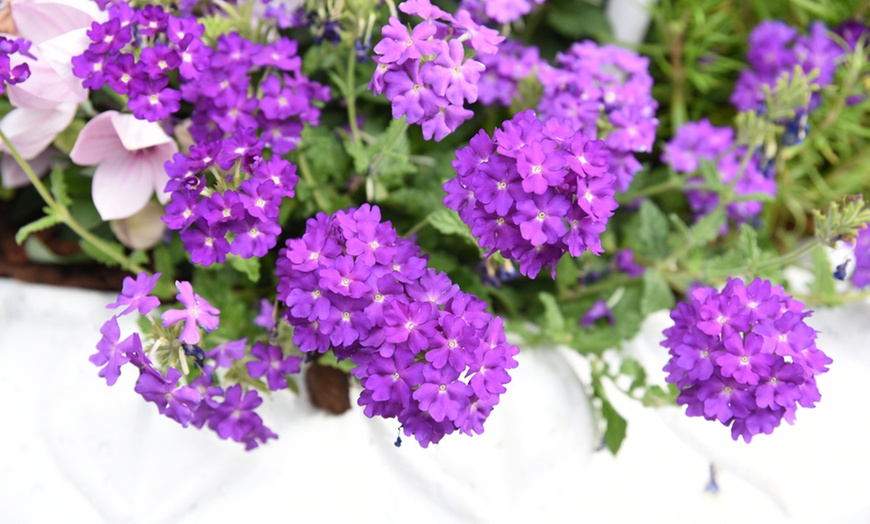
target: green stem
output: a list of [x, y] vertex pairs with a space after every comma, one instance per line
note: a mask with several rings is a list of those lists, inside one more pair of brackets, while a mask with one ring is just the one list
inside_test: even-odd
[[617, 202], [622, 205], [629, 204], [641, 197], [646, 197], [665, 192], [682, 187], [683, 182], [680, 177], [671, 177], [665, 181], [645, 187], [635, 191], [630, 191], [616, 196]]
[[35, 173], [30, 165], [20, 154], [4, 133], [0, 130], [0, 138], [9, 152], [23, 170], [46, 204], [55, 215], [59, 221], [71, 229], [83, 240], [91, 244], [123, 267], [137, 273], [151, 273], [138, 264], [130, 264], [129, 259], [115, 250], [109, 243], [92, 233], [79, 223], [71, 214], [68, 208], [53, 197], [51, 193]]
[[406, 133], [409, 126], [405, 117], [403, 115], [402, 120], [402, 125], [394, 131], [387, 142], [374, 158], [367, 169], [366, 196], [369, 202], [376, 202], [376, 188], [374, 183], [377, 178], [380, 165], [387, 153], [391, 152], [400, 137]]
[[[347, 93], [345, 93], [349, 123], [352, 138], [355, 144], [360, 145], [361, 143], [360, 132], [357, 123], [356, 96], [356, 75], [355, 71], [356, 59], [355, 52], [353, 46], [349, 51], [347, 64], [346, 79]], [[356, 35], [352, 40], [352, 45], [354, 45]]]
[[299, 149], [298, 159], [299, 161], [299, 169], [302, 174], [303, 178], [312, 189], [315, 201], [320, 209], [324, 211], [329, 211], [329, 209], [326, 205], [317, 187], [317, 185], [311, 173], [310, 168], [304, 153]]
[[407, 238], [420, 230], [429, 224], [429, 220], [427, 216], [420, 221], [405, 233], [402, 235], [402, 238]]

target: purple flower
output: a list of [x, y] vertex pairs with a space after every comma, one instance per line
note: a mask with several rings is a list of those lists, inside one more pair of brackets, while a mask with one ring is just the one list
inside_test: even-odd
[[[332, 217], [321, 213], [308, 221], [302, 239], [289, 239], [277, 262], [278, 299], [286, 305], [284, 317], [294, 328], [294, 342], [303, 353], [333, 351], [339, 360], [348, 358], [357, 365], [353, 372], [364, 388], [358, 401], [367, 416], [396, 417], [407, 435], [412, 435], [425, 447], [457, 429], [481, 433], [483, 422], [510, 378], [505, 370], [514, 367], [517, 348], [505, 343], [502, 323], [485, 312], [486, 304], [472, 295], [462, 293], [446, 274], [426, 268], [426, 260], [412, 242], [399, 238], [390, 223], [381, 221], [381, 209], [367, 204], [357, 209], [336, 212]], [[487, 400], [472, 410], [471, 404], [485, 396]], [[446, 397], [438, 393], [443, 385]]]
[[117, 308], [123, 305], [128, 306], [118, 316], [123, 316], [137, 309], [141, 316], [148, 314], [151, 310], [160, 305], [159, 298], [149, 295], [159, 279], [162, 273], [157, 273], [150, 277], [147, 273], [139, 273], [135, 280], [129, 276], [124, 278], [122, 290], [115, 302], [105, 306], [108, 308]]
[[263, 443], [270, 438], [278, 438], [275, 434], [265, 427], [261, 418], [254, 410], [263, 402], [255, 390], [249, 390], [243, 394], [241, 385], [237, 384], [226, 389], [223, 401], [215, 407], [208, 419], [208, 426], [217, 433], [219, 437], [245, 443], [248, 450], [257, 447], [259, 441]]
[[265, 345], [257, 341], [251, 348], [251, 355], [257, 359], [246, 364], [247, 370], [252, 378], [259, 378], [265, 375], [269, 389], [273, 391], [287, 388], [287, 383], [285, 375], [299, 372], [302, 358], [298, 356], [284, 356], [281, 347], [271, 344]]
[[468, 146], [457, 151], [453, 165], [458, 177], [443, 184], [447, 195], [443, 200], [446, 206], [457, 211], [461, 219], [468, 224], [482, 248], [500, 252], [504, 258], [520, 261], [520, 272], [532, 278], [545, 266], [554, 271], [556, 262], [567, 252], [578, 257], [587, 249], [597, 254], [602, 252], [598, 238], [617, 205], [614, 198], [616, 179], [608, 170], [608, 150], [603, 141], [591, 139], [566, 127], [554, 118], [541, 122], [531, 110], [516, 115], [494, 131], [492, 139], [483, 130], [473, 138]]
[[194, 412], [203, 398], [197, 389], [188, 386], [177, 387], [178, 382], [182, 375], [180, 371], [172, 367], [168, 369], [165, 377], [159, 372], [150, 367], [143, 370], [134, 389], [138, 393], [146, 400], [155, 403], [159, 412], [180, 423], [183, 427], [187, 427], [193, 417]]
[[209, 332], [217, 328], [219, 324], [219, 317], [220, 311], [212, 306], [204, 299], [193, 291], [191, 284], [186, 281], [176, 281], [176, 286], [179, 292], [176, 299], [187, 308], [181, 310], [175, 309], [164, 312], [162, 318], [164, 327], [168, 327], [184, 319], [184, 327], [178, 339], [188, 344], [197, 344], [201, 338], [198, 326]]
[[583, 317], [581, 322], [584, 328], [590, 328], [596, 321], [602, 318], [606, 318], [608, 323], [612, 326], [615, 322], [615, 318], [611, 310], [607, 305], [606, 301], [602, 300], [597, 300], [590, 308]]
[[100, 331], [103, 336], [96, 346], [98, 352], [89, 357], [89, 361], [95, 365], [102, 368], [97, 375], [106, 379], [107, 385], [111, 386], [115, 384], [120, 374], [120, 367], [131, 361], [130, 354], [139, 352], [143, 349], [137, 332], [133, 334], [120, 343], [120, 328], [117, 322], [117, 316], [113, 316], [110, 320], [103, 324]]
[[237, 340], [228, 341], [221, 344], [206, 352], [207, 357], [214, 359], [216, 367], [225, 368], [230, 368], [234, 362], [243, 359], [245, 354], [245, 350], [247, 347], [247, 338]]
[[676, 383], [680, 391], [676, 403], [687, 406], [686, 415], [704, 417], [730, 426], [733, 440], [742, 437], [747, 443], [758, 433], [770, 433], [783, 419], [792, 424], [797, 406], [812, 407], [820, 397], [815, 386], [815, 376], [825, 372], [832, 360], [815, 347], [816, 332], [803, 321], [812, 312], [805, 312], [803, 304], [786, 295], [782, 288], [758, 278], [747, 286], [739, 279], [730, 279], [721, 292], [709, 287], [699, 287], [690, 292], [687, 302], [680, 303], [670, 314], [675, 324], [664, 331], [665, 339], [661, 344], [669, 349], [671, 359], [663, 369], [668, 373], [666, 381]]
[[870, 227], [865, 226], [860, 229], [854, 243], [855, 269], [851, 277], [852, 284], [859, 288], [864, 288], [870, 285]]

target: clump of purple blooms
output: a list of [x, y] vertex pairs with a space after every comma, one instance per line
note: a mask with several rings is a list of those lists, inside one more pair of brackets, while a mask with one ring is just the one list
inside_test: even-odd
[[484, 64], [485, 68], [478, 83], [478, 96], [479, 102], [485, 105], [492, 105], [497, 103], [508, 108], [513, 101], [519, 97], [519, 83], [529, 76], [536, 75], [542, 61], [540, 57], [538, 48], [524, 45], [518, 41], [508, 40], [499, 45], [499, 50], [496, 54], [479, 56], [480, 61]]
[[852, 284], [859, 288], [864, 288], [870, 285], [870, 227], [865, 226], [859, 230], [858, 234], [855, 240], [854, 256], [855, 260], [855, 269], [851, 277]]
[[604, 141], [593, 139], [556, 118], [541, 122], [532, 110], [518, 113], [495, 130], [492, 138], [482, 130], [470, 141], [470, 145], [458, 150], [453, 165], [458, 175], [444, 184], [444, 204], [459, 213], [460, 218], [468, 225], [482, 248], [500, 252], [504, 258], [519, 261], [521, 273], [533, 279], [544, 268], [550, 268], [555, 277], [555, 266], [566, 252], [575, 257], [588, 250], [597, 255], [603, 252], [599, 237], [617, 206], [615, 199], [616, 181], [608, 165], [610, 153]]
[[[765, 101], [764, 86], [773, 87], [780, 76], [785, 73], [791, 74], [798, 65], [806, 75], [815, 69], [819, 74], [811, 83], [820, 87], [831, 84], [840, 58], [844, 53], [844, 49], [828, 36], [828, 29], [823, 22], [817, 21], [809, 25], [809, 34], [805, 35], [799, 34], [795, 28], [781, 21], [775, 20], [765, 20], [754, 28], [749, 36], [747, 58], [751, 66], [741, 72], [730, 99], [733, 105], [740, 111], [763, 109]], [[817, 103], [818, 95], [814, 94], [813, 105]]]
[[658, 105], [651, 93], [653, 81], [648, 71], [648, 59], [628, 50], [612, 45], [600, 46], [590, 40], [573, 44], [567, 53], [558, 53], [555, 67], [542, 63], [538, 76], [544, 88], [538, 108], [542, 118], [555, 117], [565, 119], [572, 128], [590, 137], [603, 139], [611, 153], [610, 168], [616, 179], [616, 186], [619, 191], [627, 190], [635, 174], [642, 167], [632, 153], [651, 151], [658, 123], [655, 114]]
[[664, 330], [665, 340], [660, 344], [668, 348], [671, 358], [663, 370], [668, 373], [666, 380], [677, 385], [680, 391], [676, 403], [687, 406], [686, 415], [703, 417], [730, 426], [733, 440], [741, 436], [746, 443], [759, 433], [769, 434], [785, 419], [789, 424], [794, 423], [797, 406], [812, 408], [821, 397], [814, 377], [827, 371], [832, 360], [815, 346], [816, 332], [803, 321], [811, 314], [802, 303], [789, 296], [781, 287], [757, 278], [747, 286], [739, 279], [731, 278], [721, 292], [711, 287], [699, 287], [691, 291], [686, 302], [679, 303], [670, 315], [675, 325]]
[[286, 306], [284, 317], [294, 328], [293, 342], [304, 352], [324, 353], [331, 348], [339, 360], [349, 359], [357, 365], [352, 372], [364, 387], [358, 402], [368, 417], [397, 418], [407, 436], [413, 435], [424, 448], [456, 430], [469, 435], [483, 433], [483, 424], [510, 380], [507, 370], [515, 367], [518, 348], [506, 342], [502, 322], [485, 311], [486, 303], [460, 290], [447, 275], [426, 267], [426, 258], [413, 242], [398, 237], [390, 222], [382, 222], [379, 207], [366, 204], [359, 208], [337, 212], [331, 216], [321, 213], [309, 220], [302, 238], [288, 240], [277, 261], [278, 297]]
[[18, 60], [15, 55], [25, 56], [32, 59], [36, 59], [29, 52], [31, 42], [20, 38], [16, 39], [10, 39], [0, 35], [0, 95], [5, 94], [5, 84], [15, 85], [25, 81], [30, 77], [31, 72], [28, 63], [20, 63], [13, 66], [13, 62]]
[[513, 22], [530, 13], [534, 7], [543, 4], [545, 0], [461, 0], [460, 7], [469, 11], [474, 19], [480, 23], [490, 20], [503, 24]]
[[[276, 436], [253, 410], [263, 402], [254, 388], [245, 392], [239, 383], [222, 389], [215, 368], [228, 367], [245, 357], [246, 339], [227, 342], [206, 353], [199, 347], [203, 331], [210, 332], [218, 327], [220, 312], [194, 291], [188, 281], [175, 282], [178, 290], [177, 299], [185, 309], [169, 309], [162, 314], [160, 324], [148, 314], [161, 303], [159, 299], [150, 295], [161, 274], [150, 276], [141, 272], [136, 278], [125, 277], [121, 294], [108, 308], [127, 307], [101, 326], [102, 339], [96, 344], [97, 352], [88, 359], [100, 368], [99, 376], [105, 378], [109, 386], [114, 385], [121, 374], [121, 367], [129, 363], [138, 368], [140, 374], [134, 389], [147, 401], [155, 403], [159, 412], [186, 427], [190, 424], [200, 428], [206, 425], [222, 438], [244, 443], [248, 451]], [[265, 377], [270, 391], [288, 387], [284, 375], [298, 372], [302, 358], [298, 356], [285, 356], [279, 347], [256, 342], [250, 351], [254, 359], [246, 363], [251, 378]], [[146, 352], [138, 332], [122, 340], [117, 318], [134, 312], [147, 315], [159, 336], [155, 344]], [[156, 355], [179, 361], [181, 369], [167, 364], [165, 375], [152, 360]], [[199, 375], [190, 372], [188, 356], [197, 364]], [[206, 355], [214, 364], [205, 364]]]
[[[679, 127], [673, 138], [665, 145], [662, 159], [678, 173], [693, 173], [699, 170], [703, 161], [712, 163], [724, 184], [733, 184], [732, 190], [737, 196], [758, 193], [776, 196], [777, 184], [771, 173], [767, 173], [760, 166], [758, 153], [753, 154], [750, 159], [745, 159], [748, 150], [744, 147], [735, 147], [733, 128], [713, 126], [706, 118], [696, 122], [689, 122]], [[707, 215], [717, 207], [720, 196], [710, 190], [686, 189], [686, 194], [690, 206], [697, 218]], [[731, 201], [726, 207], [728, 218], [735, 223], [742, 223], [758, 215], [762, 209], [762, 201]], [[703, 177], [690, 178], [689, 184], [703, 182]], [[747, 164], [741, 173], [741, 167], [745, 160]]]
[[421, 124], [424, 138], [439, 141], [457, 129], [459, 125], [473, 116], [473, 112], [464, 107], [465, 102], [474, 103], [478, 98], [478, 82], [484, 66], [481, 62], [466, 57], [466, 46], [470, 47], [478, 56], [495, 54], [503, 38], [496, 31], [475, 23], [467, 10], [459, 9], [454, 16], [430, 4], [429, 0], [408, 0], [397, 6], [401, 12], [424, 19], [410, 29], [395, 17], [391, 17], [388, 24], [382, 28], [383, 39], [374, 47], [378, 65], [368, 87], [376, 94], [384, 93], [391, 102], [393, 118], [405, 116], [409, 124]]

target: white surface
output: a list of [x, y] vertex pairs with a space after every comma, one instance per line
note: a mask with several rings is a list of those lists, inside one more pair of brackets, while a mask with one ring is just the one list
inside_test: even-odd
[[[817, 344], [835, 360], [830, 372], [818, 379], [823, 399], [816, 409], [798, 411], [798, 423], [758, 437], [749, 445], [731, 440], [727, 427], [683, 416], [678, 409], [651, 410], [612, 392], [617, 408], [629, 421], [628, 436], [618, 457], [592, 450], [597, 444], [585, 394], [574, 370], [583, 373], [585, 363], [567, 350], [524, 350], [502, 401], [487, 421], [485, 434], [471, 438], [455, 434], [424, 451], [408, 437], [400, 449], [392, 446], [397, 434], [395, 421], [369, 420], [356, 408], [339, 417], [311, 409], [306, 398], [283, 392], [264, 404], [260, 415], [281, 438], [249, 453], [238, 443], [221, 441], [211, 432], [181, 428], [132, 392], [136, 374], [125, 373], [114, 387], [107, 387], [88, 360], [99, 337], [99, 327], [111, 314], [104, 306], [114, 295], [0, 281], [0, 409], [5, 431], [0, 432], [0, 523], [80, 522], [183, 523], [250, 521], [267, 518], [301, 522], [752, 522], [870, 522], [870, 453], [866, 450], [870, 429], [863, 392], [870, 368], [868, 304], [817, 312], [809, 322], [822, 332]], [[627, 350], [646, 362], [652, 377], [663, 364], [667, 353], [657, 345], [667, 318], [665, 314], [653, 316]], [[717, 463], [719, 494], [705, 493], [711, 459]], [[125, 323], [121, 333], [130, 333], [132, 323]]]

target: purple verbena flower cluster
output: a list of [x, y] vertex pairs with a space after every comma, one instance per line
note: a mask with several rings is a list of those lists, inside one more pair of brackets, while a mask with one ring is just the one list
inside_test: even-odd
[[784, 419], [791, 424], [798, 406], [813, 407], [820, 398], [815, 376], [827, 371], [832, 360], [815, 346], [816, 332], [803, 321], [811, 314], [802, 303], [787, 295], [781, 287], [758, 278], [746, 286], [741, 279], [729, 279], [721, 293], [710, 287], [699, 287], [690, 292], [687, 302], [680, 303], [670, 314], [675, 325], [664, 330], [665, 340], [660, 344], [668, 348], [671, 358], [663, 370], [668, 373], [666, 380], [677, 385], [680, 390], [676, 403], [687, 406], [687, 415], [703, 417], [730, 426], [733, 440], [741, 436], [746, 443], [759, 433], [770, 434]]
[[[723, 183], [732, 184], [735, 195], [762, 193], [776, 196], [777, 184], [771, 173], [761, 168], [758, 153], [753, 154], [751, 158], [745, 159], [747, 152], [746, 147], [735, 147], [733, 128], [713, 126], [706, 118], [696, 122], [689, 122], [678, 128], [673, 138], [665, 145], [662, 160], [673, 168], [676, 172], [691, 173], [700, 170], [702, 161], [713, 163]], [[686, 193], [689, 204], [697, 218], [708, 214], [718, 206], [719, 196], [710, 190], [688, 189]], [[728, 218], [735, 223], [742, 223], [758, 215], [762, 209], [762, 202], [749, 200], [728, 203], [726, 207]], [[701, 176], [690, 179], [688, 183], [703, 182]], [[746, 165], [741, 174], [741, 167], [745, 160]]]
[[405, 115], [409, 124], [421, 124], [424, 138], [439, 141], [473, 116], [473, 112], [464, 107], [465, 102], [474, 103], [478, 98], [478, 81], [485, 66], [480, 62], [466, 57], [466, 45], [475, 51], [478, 56], [496, 53], [503, 38], [497, 32], [473, 21], [468, 11], [461, 8], [452, 15], [430, 4], [429, 0], [408, 0], [399, 5], [399, 9], [406, 14], [424, 19], [412, 28], [401, 23], [398, 18], [391, 17], [388, 24], [382, 28], [383, 39], [374, 47], [378, 65], [368, 87], [376, 94], [384, 93], [391, 102], [393, 118], [398, 119]]
[[29, 41], [22, 39], [11, 39], [0, 35], [0, 94], [5, 94], [5, 84], [15, 85], [25, 81], [30, 77], [31, 72], [28, 63], [20, 63], [13, 66], [13, 58], [15, 54], [32, 58], [35, 58], [28, 51], [31, 44]]
[[460, 218], [468, 225], [482, 248], [500, 252], [504, 258], [519, 261], [521, 273], [533, 279], [545, 267], [550, 268], [555, 277], [555, 266], [566, 252], [577, 258], [588, 249], [597, 255], [603, 252], [599, 237], [617, 206], [615, 199], [616, 180], [608, 166], [610, 153], [604, 141], [591, 139], [586, 134], [555, 118], [542, 122], [529, 110], [518, 114], [495, 130], [492, 139], [482, 130], [470, 141], [470, 145], [458, 150], [453, 165], [458, 175], [444, 184], [444, 204], [459, 213]]
[[518, 20], [531, 12], [534, 7], [543, 4], [545, 0], [462, 0], [459, 6], [472, 14], [473, 19], [479, 23], [483, 23], [488, 20], [492, 20], [500, 24], [505, 24]]
[[364, 387], [358, 402], [368, 417], [397, 418], [407, 436], [414, 436], [424, 448], [456, 430], [469, 435], [483, 433], [483, 424], [510, 380], [507, 370], [515, 367], [518, 348], [506, 342], [502, 322], [485, 311], [486, 303], [458, 289], [445, 274], [426, 268], [426, 259], [414, 243], [398, 237], [390, 222], [381, 222], [380, 208], [366, 204], [359, 208], [337, 212], [331, 216], [321, 213], [308, 221], [303, 237], [289, 240], [277, 263], [278, 297], [286, 306], [284, 317], [294, 328], [293, 341], [301, 351], [324, 353], [331, 348], [339, 359], [349, 359], [358, 366], [352, 371]]
[[[263, 256], [276, 245], [281, 228], [278, 222], [280, 205], [283, 198], [295, 196], [294, 188], [298, 180], [295, 165], [277, 155], [267, 160], [260, 156], [260, 142], [249, 128], [249, 132], [199, 146], [191, 146], [189, 155], [176, 154], [173, 161], [165, 165], [170, 178], [166, 188], [173, 193], [163, 220], [169, 228], [178, 231], [192, 262], [204, 266], [224, 262], [230, 253], [246, 258]], [[237, 176], [218, 175], [215, 189], [205, 188], [205, 176], [198, 174], [224, 166], [228, 168], [239, 165]], [[244, 157], [233, 158], [238, 154]]]
[[485, 105], [493, 105], [497, 103], [506, 107], [510, 106], [513, 100], [519, 97], [519, 83], [526, 78], [536, 74], [542, 62], [537, 48], [532, 46], [526, 46], [517, 41], [508, 40], [499, 45], [499, 50], [497, 54], [479, 56], [480, 61], [484, 64], [485, 68], [478, 83], [478, 100]]
[[[245, 258], [262, 256], [276, 244], [280, 229], [278, 215], [281, 199], [294, 196], [294, 189], [298, 179], [295, 166], [280, 156], [296, 148], [305, 122], [317, 126], [321, 114], [314, 102], [329, 100], [328, 88], [304, 77], [295, 42], [284, 37], [269, 45], [257, 44], [232, 33], [220, 36], [198, 81], [182, 85], [182, 98], [195, 106], [189, 131], [195, 142], [187, 155], [179, 153], [165, 167], [170, 180], [165, 190], [172, 194], [164, 220], [171, 229], [179, 231], [193, 262], [204, 265], [223, 262], [229, 252]], [[206, 173], [214, 173], [214, 187], [206, 187]], [[259, 78], [258, 88], [252, 85], [254, 78]]]
[[859, 288], [864, 288], [870, 285], [870, 227], [866, 226], [860, 229], [855, 240], [854, 254], [855, 262], [855, 268], [851, 278], [852, 284]]
[[195, 80], [200, 76], [203, 66], [207, 64], [210, 51], [200, 38], [205, 28], [193, 17], [175, 17], [159, 6], [149, 5], [136, 10], [123, 2], [108, 7], [108, 20], [102, 23], [94, 22], [86, 34], [92, 42], [85, 52], [72, 58], [73, 74], [82, 80], [83, 87], [96, 90], [107, 84], [116, 92], [128, 97], [127, 107], [137, 118], [153, 122], [165, 119], [180, 109], [181, 91], [170, 86], [170, 75], [176, 72], [184, 80]]
[[[172, 340], [163, 340], [146, 352], [138, 332], [122, 340], [117, 318], [135, 312], [146, 316], [161, 303], [159, 299], [150, 295], [160, 275], [149, 276], [144, 273], [124, 279], [122, 292], [109, 308], [127, 307], [101, 327], [102, 338], [97, 344], [97, 352], [88, 359], [100, 368], [99, 374], [110, 386], [115, 384], [124, 365], [131, 364], [139, 369], [139, 377], [134, 389], [146, 400], [155, 404], [159, 412], [186, 427], [190, 424], [200, 428], [206, 425], [222, 438], [244, 443], [247, 449], [252, 449], [276, 436], [253, 410], [263, 402], [255, 390], [244, 391], [238, 383], [224, 389], [219, 385], [215, 371], [216, 367], [228, 367], [245, 356], [246, 340], [226, 342], [205, 354], [199, 347], [203, 330], [208, 332], [218, 328], [220, 312], [194, 291], [188, 281], [175, 282], [179, 292], [177, 298], [185, 309], [169, 309], [162, 314], [162, 328], [176, 335]], [[252, 378], [266, 377], [268, 389], [275, 390], [288, 387], [284, 375], [299, 372], [301, 360], [300, 356], [284, 356], [279, 347], [256, 342], [250, 351], [255, 360], [247, 362], [247, 368]], [[167, 365], [165, 375], [151, 359], [160, 344], [169, 345], [163, 348], [163, 355], [177, 352], [183, 371]], [[206, 365], [200, 360], [200, 374], [188, 384], [183, 384], [187, 369], [186, 354], [213, 359], [213, 364]], [[168, 329], [177, 324], [179, 328]]]
[[[730, 99], [733, 105], [740, 111], [763, 109], [765, 101], [764, 86], [773, 87], [780, 76], [785, 73], [791, 74], [798, 65], [806, 75], [815, 69], [819, 74], [811, 83], [821, 87], [831, 84], [840, 58], [844, 53], [844, 49], [828, 36], [828, 29], [823, 22], [817, 21], [809, 25], [809, 34], [805, 35], [799, 34], [795, 28], [781, 21], [775, 20], [765, 20], [754, 28], [749, 36], [747, 58], [751, 67], [741, 72]], [[819, 95], [813, 94], [814, 100], [810, 105], [816, 105]]]
[[655, 114], [658, 105], [651, 93], [653, 81], [648, 71], [648, 59], [628, 50], [612, 45], [601, 46], [591, 41], [574, 43], [567, 53], [558, 53], [555, 67], [542, 63], [538, 75], [544, 89], [538, 108], [542, 118], [555, 117], [566, 119], [575, 130], [582, 131], [586, 136], [603, 139], [611, 152], [610, 169], [615, 176], [617, 190], [624, 191], [629, 187], [634, 175], [642, 167], [632, 153], [651, 151], [658, 123]]

